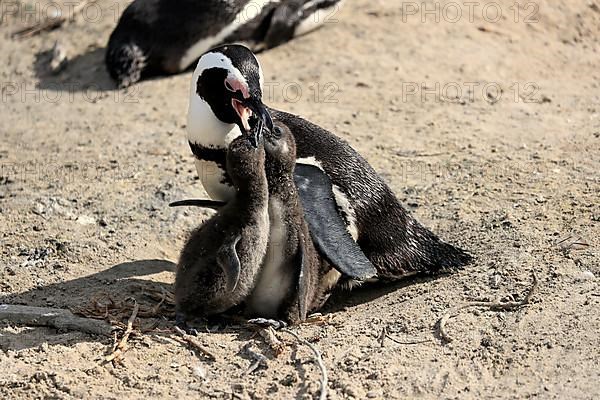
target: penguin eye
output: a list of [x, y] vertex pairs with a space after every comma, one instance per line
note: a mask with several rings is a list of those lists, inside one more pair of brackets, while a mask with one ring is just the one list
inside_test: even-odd
[[283, 133], [282, 129], [278, 126], [275, 126], [273, 130], [273, 135], [276, 139], [280, 139], [281, 138]]
[[231, 85], [228, 81], [225, 81], [225, 85], [226, 89], [232, 92], [235, 92], [234, 88]]

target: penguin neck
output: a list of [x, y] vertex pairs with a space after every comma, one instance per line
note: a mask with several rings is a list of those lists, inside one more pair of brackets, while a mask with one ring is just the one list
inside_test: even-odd
[[269, 193], [266, 180], [258, 178], [253, 180], [250, 182], [245, 182], [237, 187], [237, 195], [244, 200], [245, 205], [263, 206], [267, 205]]
[[235, 138], [241, 135], [241, 131], [236, 124], [228, 123], [222, 121], [216, 117], [209, 104], [198, 96], [192, 96], [189, 104], [187, 123], [188, 141], [197, 145], [208, 148], [217, 149], [226, 149], [231, 141]]
[[[269, 196], [277, 197], [278, 198], [285, 202], [289, 201], [295, 196], [297, 196], [296, 191], [295, 185], [293, 179], [292, 174], [280, 173], [282, 174], [275, 174], [269, 171], [268, 177], [270, 178], [268, 181], [268, 186]], [[276, 179], [272, 179], [275, 175]]]

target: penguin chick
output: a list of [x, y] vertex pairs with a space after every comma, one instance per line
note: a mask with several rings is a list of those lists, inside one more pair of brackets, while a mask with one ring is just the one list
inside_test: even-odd
[[269, 221], [270, 231], [267, 252], [253, 290], [246, 303], [246, 313], [252, 316], [259, 316], [265, 318], [283, 319], [291, 323], [297, 323], [306, 319], [307, 314], [320, 308], [328, 298], [330, 290], [334, 287], [341, 274], [330, 266], [317, 252], [311, 238], [300, 199], [294, 181], [294, 173], [296, 154], [296, 145], [292, 134], [285, 124], [278, 123], [264, 135], [264, 144], [266, 155], [266, 174], [269, 191]]
[[221, 313], [242, 302], [248, 295], [252, 289], [266, 251], [269, 232], [268, 203], [268, 188], [265, 173], [265, 153], [261, 143], [256, 146], [251, 142], [251, 138], [244, 135], [233, 140], [228, 148], [226, 166], [236, 189], [236, 195], [211, 218], [192, 232], [181, 253], [177, 269], [175, 283], [175, 302], [179, 322], [184, 322], [186, 318]]

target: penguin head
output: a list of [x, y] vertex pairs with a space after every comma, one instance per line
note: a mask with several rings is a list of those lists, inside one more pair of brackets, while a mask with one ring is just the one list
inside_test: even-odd
[[267, 158], [267, 168], [280, 171], [292, 173], [294, 168], [296, 157], [296, 147], [293, 135], [287, 126], [278, 122], [274, 124], [273, 129], [272, 129], [264, 133], [264, 146]]
[[[247, 133], [257, 128], [257, 135], [261, 134], [264, 126], [268, 129], [272, 129], [272, 119], [266, 107], [262, 102], [262, 89], [263, 75], [257, 59], [249, 49], [240, 45], [225, 45], [213, 49], [204, 54], [199, 60], [193, 76], [190, 94], [191, 98], [188, 115], [188, 130], [192, 129], [189, 136], [198, 136], [198, 142], [210, 142], [204, 144], [222, 144], [225, 136], [237, 126], [242, 133]], [[201, 131], [194, 133], [194, 129]]]

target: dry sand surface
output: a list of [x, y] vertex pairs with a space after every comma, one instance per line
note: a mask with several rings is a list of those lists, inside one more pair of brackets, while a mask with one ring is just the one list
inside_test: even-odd
[[[596, 0], [523, 2], [518, 16], [511, 1], [477, 4], [471, 13], [464, 2], [440, 3], [441, 21], [397, 0], [348, 0], [323, 29], [259, 56], [267, 80], [266, 102], [274, 107], [297, 113], [347, 139], [385, 178], [410, 212], [444, 239], [471, 251], [478, 260], [469, 268], [447, 276], [409, 279], [396, 283], [337, 293], [326, 309], [324, 323], [301, 326], [296, 331], [321, 349], [329, 375], [329, 398], [473, 398], [595, 399], [600, 397], [600, 266], [599, 262], [600, 230], [600, 3]], [[278, 356], [252, 330], [230, 323], [211, 322], [198, 339], [218, 357], [214, 363], [193, 352], [168, 331], [169, 301], [161, 305], [147, 292], [171, 287], [173, 266], [188, 231], [209, 214], [195, 209], [168, 209], [167, 202], [189, 196], [204, 196], [184, 137], [190, 73], [144, 82], [128, 90], [115, 90], [103, 66], [104, 47], [122, 4], [99, 0], [102, 17], [79, 18], [57, 30], [21, 40], [10, 39], [10, 33], [25, 25], [20, 16], [5, 12], [1, 26], [0, 203], [0, 302], [64, 308], [89, 307], [95, 298], [111, 316], [118, 311], [106, 306], [109, 294], [126, 322], [132, 304], [125, 299], [135, 296], [145, 312], [135, 325], [155, 330], [132, 336], [121, 364], [104, 363], [114, 340], [80, 333], [2, 323], [0, 329], [0, 399], [76, 398], [313, 398], [319, 395], [319, 371], [308, 348], [296, 345], [292, 337], [280, 334], [285, 346]], [[472, 300], [523, 300], [536, 272], [539, 284], [528, 305], [507, 312], [478, 307], [463, 309], [446, 323], [450, 344], [439, 337], [438, 320], [455, 307]], [[67, 67], [56, 75], [48, 72], [48, 53], [57, 39], [70, 55]], [[253, 361], [246, 345], [267, 358], [266, 366], [247, 373]], [[381, 345], [380, 336], [385, 327], [389, 337]], [[16, 3], [22, 12], [30, 2]], [[494, 21], [498, 7], [503, 17]], [[456, 4], [463, 14], [456, 18]]]

